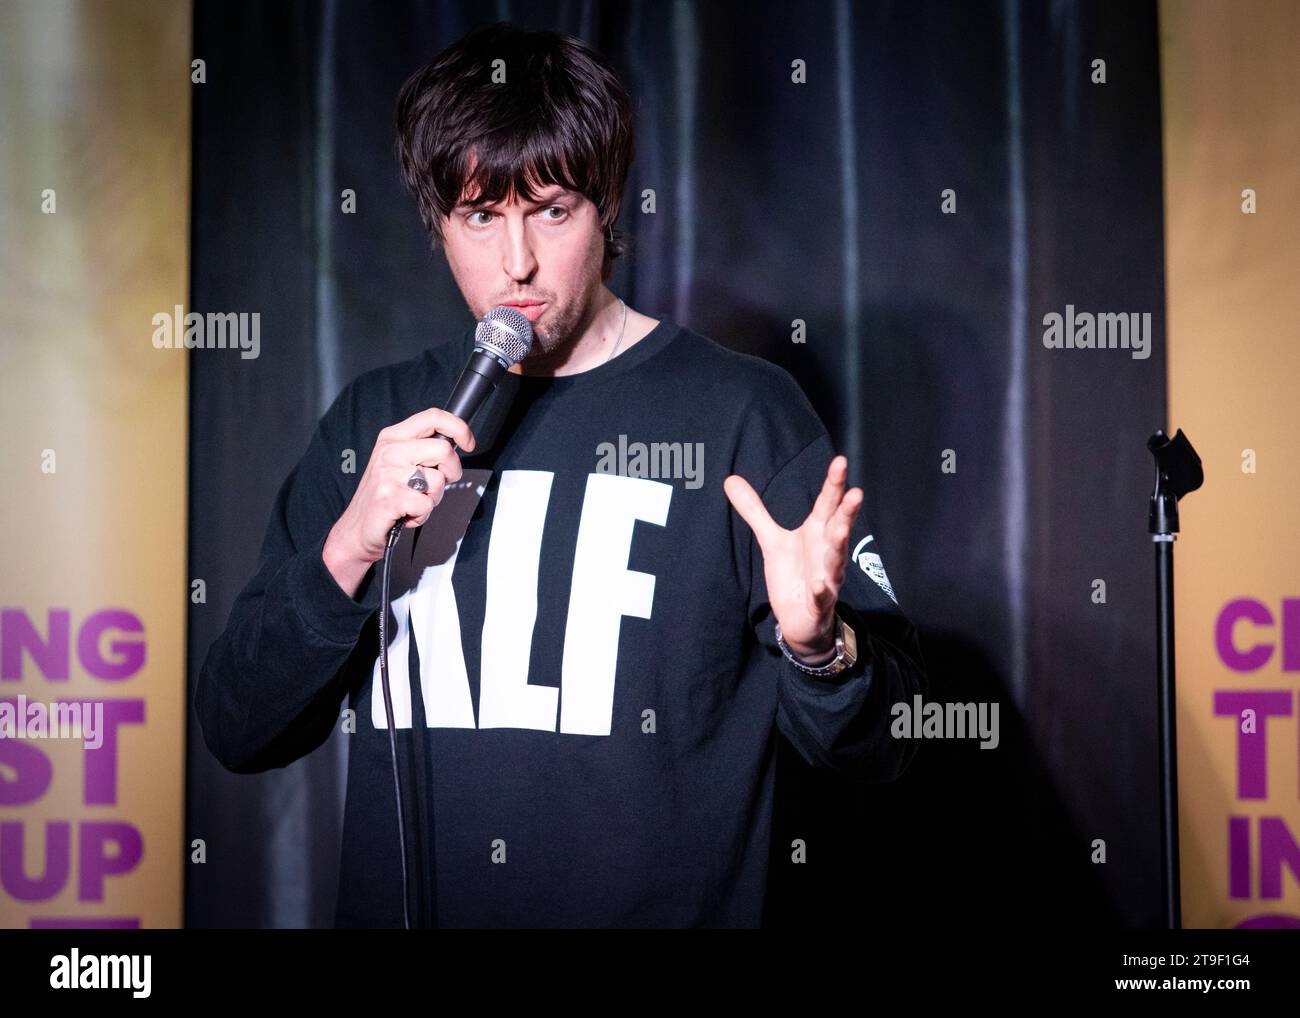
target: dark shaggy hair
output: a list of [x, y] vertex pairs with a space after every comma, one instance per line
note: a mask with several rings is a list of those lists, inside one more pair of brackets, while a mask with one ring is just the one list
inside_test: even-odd
[[[630, 98], [607, 60], [581, 41], [552, 31], [528, 31], [503, 21], [467, 34], [410, 77], [401, 88], [396, 105], [396, 148], [404, 183], [414, 197], [434, 247], [443, 239], [442, 222], [468, 193], [485, 202], [510, 201], [510, 195], [533, 201], [541, 187], [555, 184], [584, 195], [596, 206], [605, 240], [604, 274], [607, 278], [613, 259], [625, 251], [625, 243], [613, 227], [621, 208], [626, 177], [634, 152]], [[494, 61], [504, 60], [505, 82], [493, 82]]]

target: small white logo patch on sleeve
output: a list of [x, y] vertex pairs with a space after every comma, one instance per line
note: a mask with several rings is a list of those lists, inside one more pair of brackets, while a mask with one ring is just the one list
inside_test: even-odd
[[867, 535], [855, 548], [852, 557], [866, 574], [897, 604], [897, 601], [880, 556], [873, 552], [863, 550], [865, 545], [873, 540], [873, 535]]

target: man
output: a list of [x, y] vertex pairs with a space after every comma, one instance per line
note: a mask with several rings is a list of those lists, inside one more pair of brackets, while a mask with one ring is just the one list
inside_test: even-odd
[[[633, 151], [629, 98], [604, 60], [574, 39], [498, 25], [468, 35], [407, 81], [398, 100], [398, 151], [404, 178], [473, 315], [514, 303], [533, 321], [534, 347], [469, 423], [440, 410], [472, 348], [473, 329], [406, 362], [361, 375], [334, 401], [276, 500], [258, 568], [202, 667], [195, 702], [206, 742], [225, 767], [247, 773], [287, 764], [324, 742], [336, 724], [349, 733], [349, 772], [337, 926], [402, 926], [402, 866], [387, 721], [377, 663], [378, 569], [392, 523], [410, 517], [394, 552], [390, 676], [403, 791], [412, 924], [450, 926], [759, 926], [768, 860], [777, 731], [811, 764], [890, 781], [909, 764], [915, 744], [890, 738], [890, 706], [925, 691], [916, 632], [899, 608], [862, 513], [862, 489], [845, 490], [846, 465], [802, 391], [785, 370], [629, 308], [603, 285], [621, 248], [613, 232]], [[340, 468], [349, 450], [369, 450], [359, 476]], [[427, 475], [426, 493], [406, 486], [417, 466]]]

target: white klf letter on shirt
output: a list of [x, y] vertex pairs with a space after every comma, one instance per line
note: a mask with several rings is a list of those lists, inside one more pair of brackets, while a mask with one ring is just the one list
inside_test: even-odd
[[527, 728], [554, 732], [558, 690], [552, 686], [528, 684], [529, 660], [538, 607], [538, 583], [541, 542], [554, 473], [545, 471], [504, 470], [500, 477], [487, 561], [485, 618], [482, 630], [479, 728]]
[[[424, 569], [416, 587], [392, 601], [394, 621], [389, 649], [390, 686], [396, 729], [412, 728], [411, 685], [409, 671], [409, 642], [414, 632], [419, 634], [421, 692], [428, 726], [474, 728], [474, 719], [466, 666], [462, 651], [460, 623], [451, 576], [462, 543], [458, 539], [454, 553], [446, 562]], [[380, 664], [377, 658], [373, 666], [371, 692], [371, 717], [374, 728], [387, 728], [382, 691]], [[430, 648], [452, 648], [440, 651], [436, 657]]]
[[576, 547], [562, 663], [560, 732], [608, 736], [611, 730], [618, 643], [622, 615], [650, 619], [656, 578], [651, 574], [626, 569], [635, 525], [638, 520], [665, 526], [673, 489], [671, 484], [613, 474], [590, 474], [588, 478]]

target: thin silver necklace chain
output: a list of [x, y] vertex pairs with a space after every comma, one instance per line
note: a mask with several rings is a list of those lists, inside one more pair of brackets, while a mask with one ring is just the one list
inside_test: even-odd
[[608, 355], [605, 364], [609, 361], [617, 350], [620, 345], [624, 335], [626, 325], [627, 313], [627, 307], [620, 297], [620, 303], [623, 309], [622, 323], [618, 339]]

